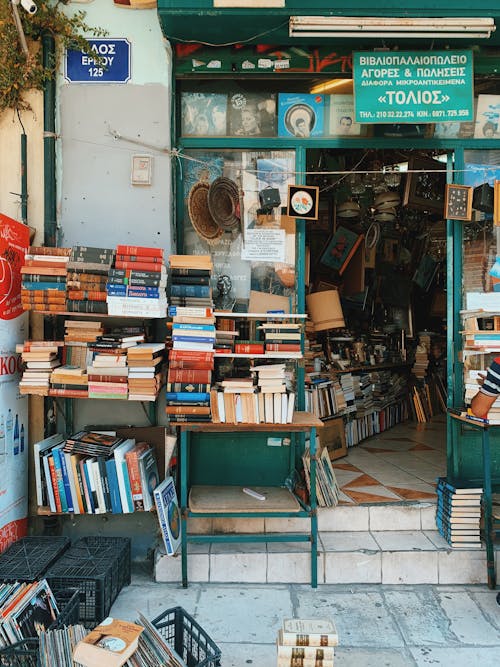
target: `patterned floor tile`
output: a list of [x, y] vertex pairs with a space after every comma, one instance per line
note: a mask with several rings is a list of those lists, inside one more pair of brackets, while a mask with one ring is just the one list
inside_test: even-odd
[[349, 489], [348, 491], [348, 495], [359, 504], [364, 503], [372, 503], [370, 504], [383, 503], [400, 502], [402, 499], [395, 494], [391, 494], [391, 496], [386, 495], [389, 491], [384, 487], [369, 487], [372, 489], [377, 489], [378, 493]]
[[422, 490], [405, 488], [393, 486], [388, 486], [387, 488], [397, 494], [401, 497], [406, 500], [436, 500], [436, 493], [428, 492]]
[[342, 488], [352, 487], [371, 486], [380, 486], [379, 482], [368, 475], [363, 474], [347, 484], [342, 484]]

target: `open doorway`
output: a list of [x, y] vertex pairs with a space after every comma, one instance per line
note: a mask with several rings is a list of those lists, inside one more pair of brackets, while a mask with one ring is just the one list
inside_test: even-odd
[[[308, 184], [320, 187], [319, 221], [306, 223], [308, 309], [315, 326], [310, 328], [306, 353], [306, 407], [321, 415], [325, 425], [321, 438], [330, 451], [344, 503], [378, 503], [434, 500], [435, 478], [446, 473], [446, 431], [444, 414], [446, 403], [446, 227], [444, 216], [447, 154], [443, 151], [385, 149], [322, 149], [307, 151]], [[420, 126], [383, 126], [388, 141], [409, 131], [420, 132]]]

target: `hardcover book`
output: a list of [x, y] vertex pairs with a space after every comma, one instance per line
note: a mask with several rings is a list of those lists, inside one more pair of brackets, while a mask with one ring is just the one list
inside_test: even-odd
[[181, 529], [180, 514], [177, 496], [173, 478], [169, 476], [155, 488], [154, 493], [155, 502], [158, 514], [158, 518], [167, 555], [173, 555], [177, 550], [181, 541]]
[[284, 645], [303, 646], [334, 646], [338, 645], [338, 636], [334, 621], [330, 619], [312, 618], [314, 619], [284, 619], [281, 637]]

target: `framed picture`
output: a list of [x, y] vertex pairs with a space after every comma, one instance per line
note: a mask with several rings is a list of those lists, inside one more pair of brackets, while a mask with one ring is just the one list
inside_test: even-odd
[[409, 207], [437, 213], [442, 215], [444, 210], [446, 175], [446, 165], [430, 158], [423, 158], [419, 156], [412, 156], [409, 161], [403, 201], [403, 205]]
[[450, 184], [446, 184], [445, 201], [445, 218], [457, 220], [470, 221], [472, 216], [472, 204], [473, 188], [469, 186]]
[[342, 226], [338, 226], [335, 232], [328, 241], [320, 257], [319, 263], [325, 267], [336, 270], [341, 276], [360, 244], [363, 240], [364, 236], [357, 233]]
[[345, 435], [345, 430], [343, 418], [341, 417], [335, 419], [329, 420], [324, 423], [324, 427], [318, 430], [321, 447], [327, 449], [331, 461], [341, 458], [347, 455], [347, 449]]
[[493, 224], [496, 226], [500, 226], [500, 180], [494, 180], [494, 203]]
[[475, 138], [500, 138], [500, 95], [479, 95], [477, 105], [475, 126], [474, 135]]
[[307, 220], [318, 220], [319, 195], [319, 186], [288, 185], [287, 210], [287, 216], [294, 218], [301, 218]]

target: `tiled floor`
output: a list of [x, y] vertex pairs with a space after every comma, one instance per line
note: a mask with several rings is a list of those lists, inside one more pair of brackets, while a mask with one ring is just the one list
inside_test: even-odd
[[335, 462], [334, 467], [340, 490], [340, 505], [361, 504], [400, 503], [401, 501], [428, 502], [436, 499], [435, 489], [436, 477], [446, 474], [446, 419], [444, 415], [437, 415], [430, 423], [420, 424], [409, 421], [399, 425], [377, 436], [367, 439], [359, 445], [349, 449], [348, 456]]

